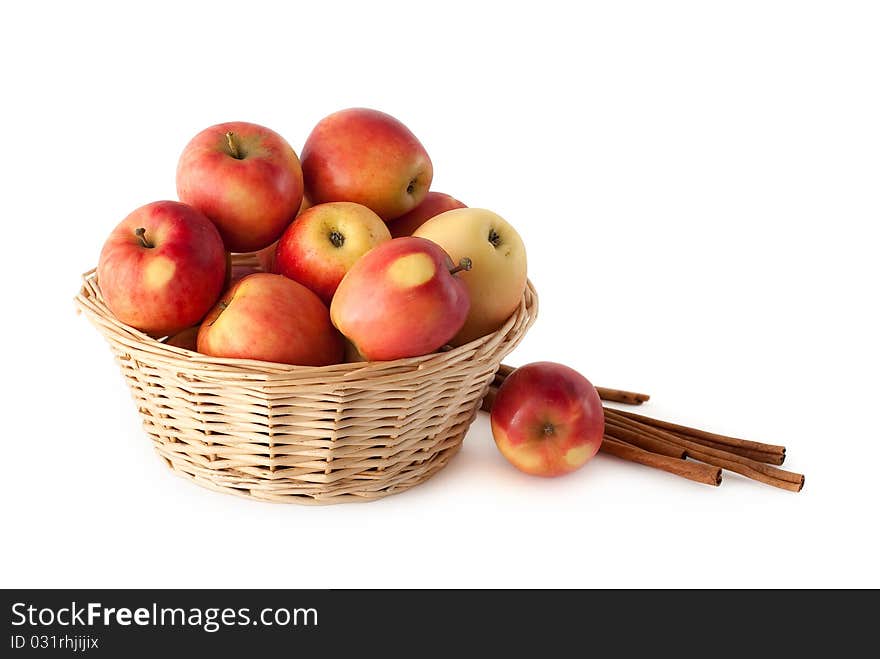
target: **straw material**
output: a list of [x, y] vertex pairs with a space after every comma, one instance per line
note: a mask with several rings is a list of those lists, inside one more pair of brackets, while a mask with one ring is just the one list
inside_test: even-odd
[[[118, 321], [104, 304], [94, 269], [83, 276], [83, 285], [74, 302], [108, 341], [134, 397], [145, 428], [160, 456], [174, 472], [211, 489], [266, 501], [320, 504], [372, 500], [416, 486], [445, 466], [458, 449], [502, 360], [520, 341], [537, 316], [538, 299], [530, 281], [517, 311], [498, 331], [460, 347], [430, 355], [392, 361], [306, 367], [248, 360], [211, 357], [162, 343]], [[253, 255], [234, 255], [234, 263], [257, 266]]]

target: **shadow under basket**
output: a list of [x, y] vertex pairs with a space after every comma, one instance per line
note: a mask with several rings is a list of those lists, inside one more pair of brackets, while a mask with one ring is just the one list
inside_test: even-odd
[[[160, 456], [174, 472], [215, 490], [265, 501], [316, 504], [372, 500], [403, 491], [424, 481], [445, 466], [458, 449], [503, 358], [515, 348], [537, 316], [538, 297], [530, 281], [518, 309], [498, 331], [455, 349], [419, 357], [384, 362], [348, 363], [323, 367], [304, 367], [249, 360], [217, 358], [170, 346], [118, 321], [104, 303], [94, 270], [84, 274], [82, 287], [74, 302], [108, 341], [134, 397], [145, 428]], [[234, 255], [233, 264], [257, 266], [253, 255]]]

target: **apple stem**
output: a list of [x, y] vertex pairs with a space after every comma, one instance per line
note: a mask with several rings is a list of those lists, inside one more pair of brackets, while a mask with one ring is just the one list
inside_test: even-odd
[[152, 248], [155, 246], [145, 238], [145, 228], [141, 227], [135, 230], [135, 234], [140, 240], [141, 245], [146, 248]]
[[472, 267], [472, 263], [471, 259], [467, 257], [463, 257], [459, 262], [459, 264], [455, 267], [450, 269], [449, 272], [453, 275], [463, 270], [468, 272]]
[[230, 153], [234, 159], [241, 159], [241, 155], [235, 141], [235, 136], [233, 132], [230, 131], [225, 134]]

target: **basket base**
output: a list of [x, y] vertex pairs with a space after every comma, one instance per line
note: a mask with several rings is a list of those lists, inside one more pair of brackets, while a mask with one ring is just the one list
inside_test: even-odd
[[327, 505], [340, 503], [367, 502], [376, 500], [405, 491], [425, 481], [442, 469], [459, 450], [465, 433], [450, 445], [424, 461], [413, 464], [413, 469], [405, 470], [391, 478], [382, 477], [375, 480], [375, 487], [371, 487], [371, 480], [366, 478], [357, 484], [348, 486], [348, 491], [335, 490], [323, 493], [313, 485], [302, 485], [258, 479], [243, 474], [237, 479], [228, 474], [222, 475], [197, 467], [188, 461], [171, 459], [156, 447], [157, 454], [173, 473], [204, 488], [244, 498], [266, 502], [306, 505]]
[[[298, 366], [241, 359], [211, 357], [158, 341], [120, 322], [106, 306], [94, 270], [85, 273], [76, 304], [107, 340], [136, 403], [143, 427], [161, 458], [175, 473], [205, 488], [261, 501], [307, 504], [371, 501], [406, 490], [423, 482], [445, 466], [457, 451], [503, 358], [517, 346], [537, 316], [539, 299], [530, 281], [517, 309], [498, 330], [465, 345], [420, 356], [382, 362], [343, 363], [320, 367]], [[256, 266], [255, 255], [235, 255], [234, 264]]]

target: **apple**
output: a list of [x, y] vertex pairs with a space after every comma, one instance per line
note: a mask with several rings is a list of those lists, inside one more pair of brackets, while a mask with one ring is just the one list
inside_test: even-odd
[[311, 132], [302, 150], [302, 164], [306, 190], [312, 202], [316, 204], [334, 201], [348, 201], [365, 205], [387, 221], [401, 216], [421, 203], [430, 187], [433, 171], [431, 160], [420, 142], [405, 125], [390, 115], [374, 110], [362, 108], [353, 108], [337, 112], [322, 119]]
[[224, 294], [218, 304], [207, 314], [198, 332], [197, 343], [198, 352], [217, 357], [252, 359], [297, 365], [318, 366], [340, 363], [343, 358], [343, 339], [331, 324], [327, 308], [315, 294], [300, 284], [278, 274], [256, 273], [241, 279]]
[[302, 213], [286, 230], [279, 241], [274, 262], [274, 271], [301, 283], [319, 295], [325, 303], [329, 304], [342, 278], [357, 260], [375, 246], [392, 238], [383, 220], [367, 207], [351, 202], [330, 202], [313, 206]]
[[280, 135], [266, 127], [244, 122], [228, 122], [209, 127], [198, 134], [187, 144], [178, 163], [176, 180], [179, 199], [200, 210], [216, 224], [228, 250], [234, 252], [248, 252], [260, 250], [276, 240], [296, 215], [303, 199], [303, 181], [301, 165], [296, 153]]
[[112, 232], [101, 250], [97, 272], [99, 285], [107, 306], [120, 321], [156, 337], [172, 334], [198, 323], [217, 300], [222, 290], [226, 276], [227, 260], [222, 240], [215, 226], [198, 210], [176, 201], [157, 201], [134, 210]]
[[392, 237], [410, 236], [423, 224], [429, 219], [443, 212], [459, 208], [466, 208], [466, 205], [448, 194], [433, 191], [429, 191], [422, 202], [412, 210], [400, 217], [387, 223]]
[[559, 476], [580, 468], [596, 454], [600, 447], [604, 432], [604, 413], [599, 395], [591, 383], [577, 371], [561, 364], [550, 362], [535, 362], [516, 369], [500, 386], [490, 414], [492, 432], [497, 446], [508, 461], [525, 473], [542, 476]]
[[379, 244], [356, 262], [341, 281], [332, 300], [330, 309], [332, 322], [353, 345], [355, 350], [369, 360], [390, 360], [427, 354], [443, 346], [459, 330], [467, 315], [469, 305], [467, 291], [457, 273], [471, 265], [463, 258], [458, 266], [454, 266], [448, 255], [436, 244], [421, 238], [403, 237]]
[[370, 361], [359, 352], [354, 344], [347, 339], [344, 339], [345, 346], [344, 347], [344, 363], [360, 363]]
[[[275, 258], [278, 242], [277, 240], [266, 247], [256, 252], [256, 258], [263, 272], [275, 273]], [[297, 217], [305, 210], [313, 206], [306, 195], [304, 195]]]
[[197, 351], [197, 336], [200, 326], [196, 325], [183, 330], [169, 337], [165, 342], [168, 346], [169, 345], [193, 351]]
[[460, 275], [468, 289], [471, 303], [470, 312], [462, 329], [452, 340], [452, 345], [462, 345], [496, 330], [511, 316], [520, 304], [526, 284], [527, 264], [525, 247], [521, 238], [514, 228], [500, 216], [489, 210], [476, 208], [462, 208], [444, 212], [430, 219], [415, 231], [413, 235], [434, 241], [444, 249], [454, 261], [466, 256], [472, 260], [473, 269]]

